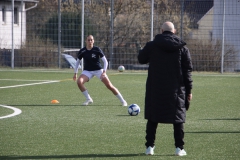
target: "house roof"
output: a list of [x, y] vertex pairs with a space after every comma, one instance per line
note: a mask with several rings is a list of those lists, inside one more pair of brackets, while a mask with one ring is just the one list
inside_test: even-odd
[[188, 12], [189, 17], [192, 19], [193, 23], [191, 27], [193, 28], [197, 28], [198, 26], [198, 24], [197, 24], [200, 19], [207, 13], [208, 13], [211, 8], [212, 8], [214, 4], [214, 0], [185, 0], [184, 3], [184, 10], [187, 14]]
[[214, 7], [210, 8], [208, 12], [199, 19], [197, 23], [198, 23], [210, 12], [213, 8]]
[[204, 16], [213, 6], [213, 0], [185, 0], [185, 10], [188, 14], [189, 13], [197, 18], [197, 21], [203, 17], [201, 16]]

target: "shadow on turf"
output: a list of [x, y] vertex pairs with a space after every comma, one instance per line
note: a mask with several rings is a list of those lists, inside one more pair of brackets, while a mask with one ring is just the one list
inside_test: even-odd
[[[143, 153], [138, 153], [140, 154], [90, 154], [74, 155], [56, 155], [40, 156], [0, 156], [0, 159], [8, 160], [9, 159], [54, 159], [71, 158], [102, 158], [107, 157], [105, 158], [112, 157], [131, 157], [144, 156], [148, 157]], [[176, 156], [174, 155], [152, 155], [155, 156]]]
[[131, 116], [128, 114], [124, 115], [115, 115], [117, 116], [121, 116], [126, 117], [124, 116], [129, 117], [129, 116], [132, 117], [137, 117], [135, 116]]
[[[70, 107], [68, 106], [77, 107], [83, 107], [98, 106], [102, 106], [104, 105], [98, 105], [93, 104], [85, 106], [81, 105], [67, 105], [69, 104], [64, 105], [56, 104], [42, 105], [38, 104], [40, 105], [35, 104], [23, 105], [12, 105], [10, 104], [9, 106], [17, 107], [18, 106], [22, 106], [20, 107], [24, 106], [37, 107], [42, 106], [46, 107], [53, 106], [65, 106]], [[122, 106], [120, 105], [116, 106], [118, 105], [105, 105], [104, 106], [108, 106], [117, 107]]]
[[185, 132], [186, 134], [190, 133], [197, 134], [207, 133], [208, 135], [209, 133], [216, 134], [220, 134], [218, 133], [223, 134], [224, 134], [228, 133], [226, 134], [231, 133], [240, 133], [240, 131], [201, 131], [197, 132]]
[[217, 118], [215, 119], [200, 119], [203, 120], [240, 120], [240, 118]]

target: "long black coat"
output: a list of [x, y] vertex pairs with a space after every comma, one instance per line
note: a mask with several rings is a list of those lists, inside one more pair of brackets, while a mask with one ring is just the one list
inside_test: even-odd
[[184, 123], [186, 116], [185, 99], [185, 95], [191, 93], [192, 85], [192, 81], [191, 77], [192, 67], [190, 53], [187, 47], [185, 47], [186, 43], [176, 36], [171, 32], [166, 32], [166, 31], [161, 34], [156, 35], [154, 40], [147, 43], [143, 49], [139, 51], [138, 59], [139, 63], [144, 64], [149, 63], [148, 75], [146, 83], [145, 104], [145, 119], [148, 119], [154, 122], [163, 123]]

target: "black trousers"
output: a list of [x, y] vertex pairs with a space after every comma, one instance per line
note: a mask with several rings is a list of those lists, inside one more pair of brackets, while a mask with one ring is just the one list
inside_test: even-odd
[[[148, 119], [146, 126], [146, 141], [145, 146], [147, 147], [151, 146], [151, 147], [155, 146], [156, 131], [157, 129], [158, 124], [157, 122], [153, 122], [149, 120]], [[176, 123], [178, 124], [173, 124], [174, 135], [175, 145], [176, 149], [178, 147], [181, 149], [183, 149], [184, 143], [184, 127], [183, 123]]]

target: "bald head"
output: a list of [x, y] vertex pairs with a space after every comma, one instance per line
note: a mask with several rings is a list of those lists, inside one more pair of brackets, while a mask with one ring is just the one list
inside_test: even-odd
[[162, 32], [167, 31], [169, 31], [175, 33], [175, 29], [173, 23], [168, 21], [166, 22], [162, 25]]

